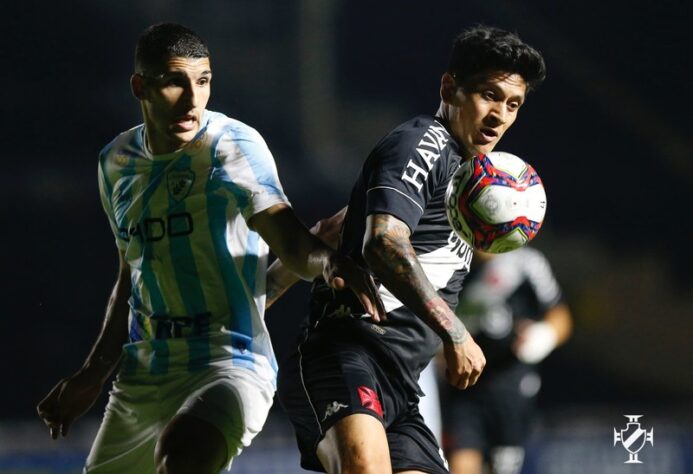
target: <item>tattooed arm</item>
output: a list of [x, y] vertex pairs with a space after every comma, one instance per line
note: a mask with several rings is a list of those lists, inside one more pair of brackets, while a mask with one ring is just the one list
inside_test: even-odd
[[385, 214], [368, 215], [364, 241], [363, 254], [370, 268], [390, 292], [432, 328], [442, 338], [447, 366], [447, 380], [459, 389], [475, 384], [486, 362], [483, 354], [461, 322], [433, 287], [420, 264], [410, 241], [410, 231], [407, 225], [393, 216]]

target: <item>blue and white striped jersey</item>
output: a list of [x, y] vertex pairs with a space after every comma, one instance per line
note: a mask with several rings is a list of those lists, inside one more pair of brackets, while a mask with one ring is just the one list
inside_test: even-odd
[[276, 373], [276, 362], [264, 320], [266, 271], [269, 246], [245, 223], [250, 217], [276, 204], [288, 202], [280, 183], [272, 155], [260, 134], [249, 126], [218, 113], [205, 111], [200, 131], [194, 140], [178, 151], [163, 155], [151, 155], [145, 144], [144, 124], [121, 134], [101, 151], [99, 163], [99, 183], [102, 202], [114, 233], [117, 246], [124, 254], [131, 271], [132, 293], [130, 300], [129, 343], [125, 345], [124, 373], [164, 374], [172, 372], [197, 370], [222, 361], [249, 368], [273, 380]]

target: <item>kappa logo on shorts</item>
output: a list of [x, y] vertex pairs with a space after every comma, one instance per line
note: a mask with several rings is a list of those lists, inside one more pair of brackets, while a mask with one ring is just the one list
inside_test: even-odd
[[373, 411], [378, 414], [382, 418], [383, 416], [383, 412], [381, 404], [377, 394], [374, 390], [365, 386], [358, 386], [358, 393], [363, 407], [367, 408]]
[[343, 408], [348, 408], [348, 405], [342, 404], [336, 401], [333, 401], [332, 403], [328, 405], [323, 418], [321, 421], [323, 421], [323, 422], [329, 417], [333, 415]]

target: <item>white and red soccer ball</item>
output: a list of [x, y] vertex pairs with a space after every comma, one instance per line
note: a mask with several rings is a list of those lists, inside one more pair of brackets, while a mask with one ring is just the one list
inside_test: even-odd
[[535, 237], [541, 226], [546, 212], [546, 194], [541, 180], [535, 170], [527, 163], [515, 155], [503, 152], [491, 152], [486, 155], [480, 155], [463, 163], [449, 183], [446, 195], [446, 209], [449, 222], [459, 236], [474, 248], [491, 253], [502, 253], [522, 247]]

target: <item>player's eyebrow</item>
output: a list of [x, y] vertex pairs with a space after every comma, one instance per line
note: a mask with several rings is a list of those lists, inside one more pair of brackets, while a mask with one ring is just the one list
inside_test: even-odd
[[164, 78], [168, 78], [180, 76], [187, 76], [187, 75], [184, 71], [180, 70], [171, 70], [167, 71], [164, 71], [158, 74], [154, 74], [149, 76], [150, 77], [164, 79]]
[[508, 94], [507, 91], [496, 82], [492, 81], [487, 81], [480, 83], [476, 90], [490, 89], [504, 98], [508, 100], [518, 100], [522, 106], [526, 98], [526, 94]]
[[[161, 80], [169, 79], [179, 77], [184, 78], [189, 77], [193, 77], [184, 70], [172, 70], [170, 71], [165, 71], [157, 75], [149, 76]], [[205, 70], [200, 73], [198, 77], [212, 77], [212, 70]]]

